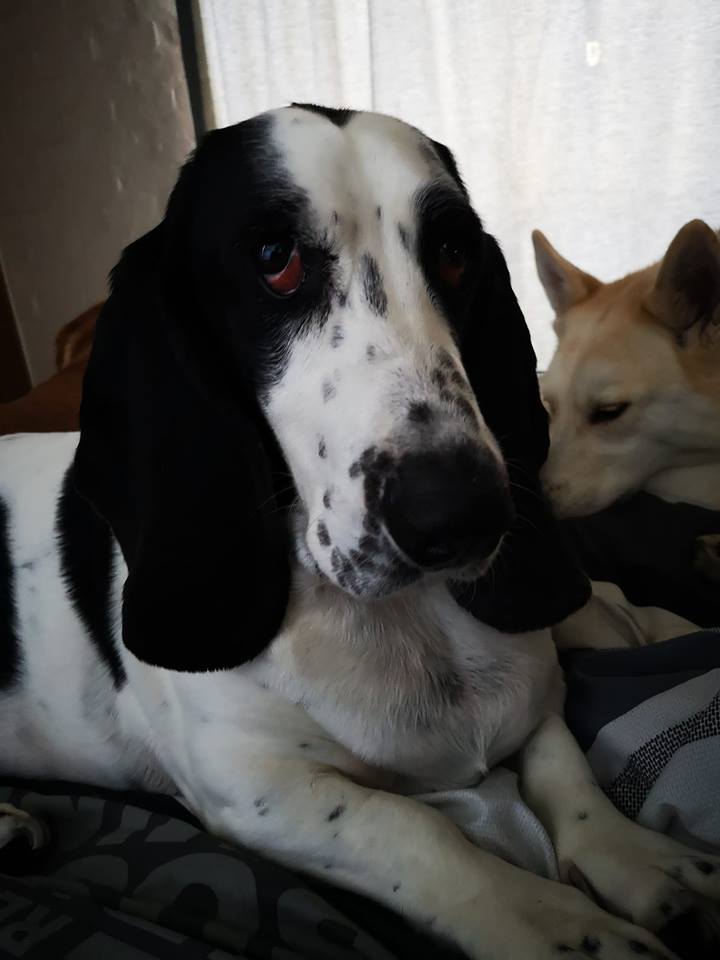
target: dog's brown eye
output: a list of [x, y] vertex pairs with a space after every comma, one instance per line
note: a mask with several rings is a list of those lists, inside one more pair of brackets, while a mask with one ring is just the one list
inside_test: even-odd
[[257, 254], [258, 267], [266, 284], [276, 293], [284, 296], [288, 296], [295, 292], [301, 284], [304, 277], [304, 271], [302, 259], [299, 248], [293, 240], [277, 240], [264, 243], [259, 248]]
[[438, 275], [443, 282], [452, 287], [457, 287], [462, 280], [467, 264], [467, 252], [464, 245], [456, 241], [445, 241], [440, 246], [438, 251], [437, 266]]
[[592, 424], [604, 423], [618, 419], [630, 406], [629, 402], [623, 402], [619, 403], [600, 405], [595, 407], [589, 414], [589, 422]]

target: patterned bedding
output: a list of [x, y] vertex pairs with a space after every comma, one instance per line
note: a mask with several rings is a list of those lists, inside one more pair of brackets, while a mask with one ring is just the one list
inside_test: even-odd
[[[210, 837], [181, 805], [168, 798], [98, 791], [75, 784], [0, 782], [0, 799], [47, 817], [55, 840], [50, 850], [31, 856], [20, 843], [0, 860], [0, 956], [33, 960], [146, 960], [164, 957], [213, 960], [237, 957], [279, 960], [424, 960], [457, 960], [459, 953], [420, 937], [398, 917], [363, 898], [302, 877], [259, 856]], [[708, 850], [720, 847], [720, 633], [703, 631], [654, 646], [628, 650], [581, 651], [565, 656], [569, 692], [566, 715], [599, 780], [621, 810], [641, 822]], [[553, 876], [557, 866], [546, 833], [520, 799], [513, 773], [497, 769], [475, 790], [449, 791], [422, 799], [446, 810], [474, 840], [531, 869]], [[703, 957], [701, 946], [682, 941], [685, 957]]]

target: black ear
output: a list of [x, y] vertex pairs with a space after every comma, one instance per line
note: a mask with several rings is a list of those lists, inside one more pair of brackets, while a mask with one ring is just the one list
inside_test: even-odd
[[131, 652], [145, 662], [175, 670], [204, 671], [234, 667], [256, 656], [277, 633], [285, 612], [289, 583], [288, 537], [273, 491], [274, 443], [251, 388], [239, 376], [232, 386], [221, 350], [187, 278], [188, 264], [183, 261], [183, 208], [189, 175], [186, 167], [163, 224], [127, 249], [113, 274], [111, 295], [100, 317], [85, 382], [81, 413], [81, 435], [72, 475], [76, 489], [109, 524], [119, 544], [128, 570], [123, 596], [122, 640]]
[[479, 619], [505, 632], [520, 632], [554, 625], [583, 605], [590, 596], [590, 584], [576, 560], [569, 543], [541, 491], [539, 473], [549, 448], [547, 416], [540, 399], [535, 356], [527, 327], [513, 291], [504, 258], [494, 237], [484, 236], [482, 277], [470, 317], [461, 337], [461, 356], [482, 413], [505, 455], [518, 519], [508, 534], [489, 575], [473, 583], [456, 585], [454, 591], [459, 602]]

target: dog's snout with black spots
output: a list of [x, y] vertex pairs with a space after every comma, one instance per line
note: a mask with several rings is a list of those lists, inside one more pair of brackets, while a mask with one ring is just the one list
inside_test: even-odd
[[[299, 236], [309, 250], [303, 260], [307, 273], [296, 297], [286, 299], [286, 311], [296, 315], [293, 338], [284, 350], [280, 373], [269, 392], [266, 408], [297, 490], [293, 524], [295, 553], [303, 565], [351, 593], [377, 597], [408, 584], [444, 563], [416, 562], [389, 531], [386, 519], [389, 487], [402, 500], [400, 463], [409, 456], [430, 454], [467, 444], [474, 446], [481, 460], [488, 451], [483, 421], [462, 364], [454, 317], [433, 285], [425, 265], [423, 221], [428, 211], [413, 190], [404, 199], [382, 190], [367, 208], [359, 202], [360, 191], [355, 183], [351, 190], [334, 195], [331, 203], [321, 205], [300, 225]], [[436, 167], [435, 154], [426, 161]]]
[[322, 498], [324, 514], [315, 524], [315, 538], [328, 573], [342, 588], [353, 594], [359, 595], [368, 593], [378, 595], [390, 592], [418, 577], [419, 571], [400, 556], [382, 527], [381, 516], [381, 500], [386, 480], [394, 469], [396, 458], [392, 451], [371, 445], [347, 466], [347, 479], [359, 492], [362, 502], [362, 519], [357, 536], [349, 542], [335, 542], [332, 525], [336, 520], [332, 496], [329, 489], [325, 491]]
[[[422, 547], [398, 529], [393, 533], [388, 525], [389, 505], [412, 501], [413, 492], [405, 488], [401, 463], [427, 456], [433, 463], [453, 459], [453, 450], [470, 450], [472, 463], [482, 464], [482, 498], [473, 487], [472, 502], [482, 499], [482, 512], [503, 518], [511, 512], [502, 492], [504, 473], [498, 458], [489, 449], [471, 387], [460, 362], [449, 349], [439, 345], [418, 356], [405, 357], [396, 349], [389, 349], [381, 330], [377, 340], [356, 340], [351, 318], [329, 324], [323, 340], [333, 351], [315, 383], [325, 412], [317, 447], [321, 484], [309, 500], [305, 541], [314, 567], [351, 594], [379, 596], [415, 581], [428, 570], [451, 569], [461, 578], [483, 568], [505, 528], [481, 529], [476, 522], [440, 513], [432, 531], [423, 531], [420, 538], [433, 540]], [[364, 258], [361, 278], [363, 298], [376, 314], [384, 293], [381, 271], [375, 260]], [[354, 423], [363, 416], [367, 404], [380, 422], [390, 426], [373, 431], [374, 440], [349, 457], [347, 438], [353, 439]], [[492, 495], [503, 507], [488, 511], [485, 492], [491, 488], [500, 492]], [[376, 398], [363, 390], [377, 381], [382, 389]], [[341, 409], [349, 413], [343, 432], [336, 421]], [[472, 529], [472, 537], [459, 536], [460, 526]], [[465, 488], [461, 483], [451, 498], [457, 499]], [[436, 496], [444, 501], [446, 482]], [[446, 473], [438, 467], [437, 477]]]
[[449, 416], [458, 416], [463, 422], [464, 429], [476, 429], [479, 425], [478, 417], [474, 406], [472, 389], [466, 377], [446, 350], [442, 349], [437, 353], [436, 364], [430, 372], [431, 393], [434, 399], [449, 412]]

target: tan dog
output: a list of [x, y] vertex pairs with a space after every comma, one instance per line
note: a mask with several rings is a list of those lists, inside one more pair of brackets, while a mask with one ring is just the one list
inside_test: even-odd
[[606, 285], [565, 260], [538, 230], [533, 233], [538, 274], [556, 314], [555, 329], [560, 342], [541, 386], [551, 419], [551, 451], [543, 473], [546, 489], [561, 516], [581, 516], [595, 512], [640, 489], [672, 501], [682, 501], [720, 510], [720, 243], [717, 236], [703, 221], [695, 220], [680, 229], [661, 262]]
[[16, 400], [0, 405], [0, 435], [13, 433], [70, 431], [77, 430], [83, 379], [97, 320], [102, 304], [97, 304], [63, 327], [57, 335], [55, 344], [57, 373]]

